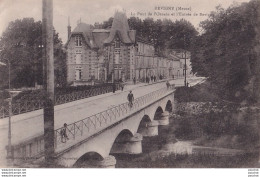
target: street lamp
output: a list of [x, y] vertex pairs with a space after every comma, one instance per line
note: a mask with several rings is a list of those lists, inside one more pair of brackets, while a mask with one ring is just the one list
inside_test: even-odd
[[[8, 117], [8, 140], [7, 153], [7, 157], [5, 157], [9, 160], [12, 160], [13, 156], [12, 150], [11, 139], [11, 125], [12, 109], [12, 101], [13, 95], [11, 94], [13, 94], [10, 89], [11, 88], [10, 81], [10, 61], [8, 58], [8, 89], [10, 97], [8, 100], [8, 111], [9, 109], [8, 114], [9, 112]], [[1, 62], [0, 61], [0, 65], [6, 66], [6, 64]], [[9, 163], [11, 163], [10, 161]]]

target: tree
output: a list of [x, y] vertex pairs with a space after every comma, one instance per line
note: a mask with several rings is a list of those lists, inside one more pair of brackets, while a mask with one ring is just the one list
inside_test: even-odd
[[[0, 61], [1, 61], [7, 64], [10, 62], [11, 74], [11, 88], [28, 87], [33, 87], [35, 83], [42, 84], [43, 69], [42, 60], [42, 41], [41, 37], [42, 25], [41, 21], [35, 22], [33, 18], [25, 18], [21, 20], [20, 19], [10, 22], [7, 28], [0, 39]], [[64, 74], [60, 73], [66, 73], [64, 66], [66, 63], [65, 58], [66, 60], [65, 54], [62, 49], [62, 42], [57, 33], [54, 33], [54, 51], [55, 67], [56, 73], [55, 71], [57, 81], [63, 81]], [[8, 83], [8, 74], [0, 74], [0, 87], [7, 87]], [[8, 67], [0, 67], [0, 73], [8, 73]]]
[[112, 26], [113, 19], [111, 16], [108, 20], [103, 22], [102, 26], [104, 29], [108, 28]]
[[253, 92], [249, 92], [254, 84], [249, 85], [251, 81], [252, 83], [259, 69], [255, 66], [258, 61], [255, 52], [253, 49], [255, 45], [260, 42], [256, 37], [256, 33], [255, 29], [257, 25], [257, 9], [260, 8], [259, 1], [253, 0], [248, 3], [244, 3], [240, 6], [234, 5], [226, 10], [218, 6], [215, 12], [212, 12], [209, 19], [201, 23], [201, 27], [204, 29], [204, 33], [194, 40], [194, 44], [192, 48], [192, 56], [191, 60], [193, 67], [193, 72], [196, 72], [201, 75], [207, 76], [212, 83], [216, 90], [223, 99], [229, 99], [233, 101], [246, 101], [255, 102], [254, 97], [252, 97]]

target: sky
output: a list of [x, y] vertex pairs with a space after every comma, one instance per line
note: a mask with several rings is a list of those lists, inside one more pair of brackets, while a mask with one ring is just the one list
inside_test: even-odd
[[[174, 21], [183, 18], [191, 22], [196, 28], [199, 27], [199, 23], [207, 18], [207, 15], [201, 17], [200, 13], [207, 14], [214, 10], [216, 6], [220, 4], [225, 9], [235, 2], [240, 3], [250, 1], [248, 0], [177, 0], [53, 0], [53, 24], [55, 29], [59, 34], [65, 44], [67, 40], [67, 35], [68, 17], [70, 17], [70, 23], [73, 31], [79, 21], [90, 24], [97, 22], [101, 23], [111, 17], [113, 17], [116, 10], [122, 11], [125, 10], [127, 17], [135, 16], [143, 19], [149, 17], [156, 19], [168, 18]], [[10, 21], [27, 17], [32, 17], [37, 21], [42, 20], [42, 0], [0, 0], [0, 36], [7, 27]], [[157, 7], [161, 7], [165, 9], [158, 10]]]

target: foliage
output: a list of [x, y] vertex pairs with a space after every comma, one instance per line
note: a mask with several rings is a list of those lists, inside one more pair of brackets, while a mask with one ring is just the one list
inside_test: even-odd
[[207, 81], [203, 83], [195, 86], [193, 87], [177, 87], [175, 93], [175, 99], [179, 102], [211, 102], [218, 101], [218, 98], [216, 94], [211, 90], [210, 83]]
[[[4, 66], [0, 67], [0, 87], [7, 87], [8, 83], [8, 66], [10, 61], [10, 72], [11, 88], [29, 87], [33, 87], [35, 83], [42, 84], [43, 67], [42, 60], [42, 35], [42, 25], [41, 21], [35, 22], [33, 18], [25, 18], [21, 20], [20, 19], [10, 22], [7, 28], [0, 39], [0, 61], [8, 65]], [[65, 54], [62, 48], [62, 42], [57, 32], [54, 35], [54, 52], [56, 84], [62, 85], [66, 79], [66, 59]]]
[[250, 112], [245, 113], [238, 111], [229, 111], [231, 110], [224, 107], [229, 107], [232, 105], [218, 105], [220, 110], [224, 110], [221, 112], [213, 112], [211, 108], [209, 108], [209, 113], [205, 113], [196, 115], [189, 116], [184, 114], [181, 119], [176, 119], [173, 123], [177, 126], [174, 133], [178, 139], [191, 139], [196, 140], [196, 144], [199, 145], [214, 147], [219, 147], [232, 148], [245, 149], [249, 150], [257, 147], [259, 142], [258, 128], [256, 122], [256, 117], [254, 113]]
[[203, 35], [194, 38], [194, 42], [191, 48], [191, 60], [194, 73], [208, 77], [212, 83], [212, 87], [218, 94], [222, 98], [240, 102], [244, 101], [251, 102], [255, 102], [252, 86], [252, 82], [254, 82], [257, 71], [257, 65], [260, 61], [253, 49], [255, 45], [259, 45], [259, 41], [256, 37], [256, 33], [255, 29], [257, 25], [257, 11], [260, 7], [260, 2], [256, 0], [252, 0], [248, 3], [244, 3], [240, 6], [234, 5], [225, 10], [219, 6], [217, 7], [216, 12], [212, 12], [209, 18], [200, 24], [204, 31]]

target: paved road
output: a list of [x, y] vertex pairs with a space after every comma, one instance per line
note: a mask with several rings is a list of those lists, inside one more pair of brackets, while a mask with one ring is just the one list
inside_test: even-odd
[[[125, 102], [127, 102], [127, 95], [129, 92], [129, 90], [132, 90], [135, 98], [140, 97], [149, 93], [160, 89], [166, 87], [165, 82], [160, 82], [162, 83], [146, 84], [142, 83], [134, 85], [127, 85], [124, 91], [116, 91], [116, 93], [109, 93], [68, 103], [56, 106], [55, 107], [55, 129], [62, 127], [64, 123], [69, 124], [85, 118], [103, 111], [108, 109], [112, 106], [115, 106]], [[43, 110], [39, 110], [35, 111], [17, 115], [12, 117], [12, 144], [18, 144], [26, 140], [39, 136], [43, 134]], [[1, 152], [0, 167], [2, 159], [4, 160], [6, 152], [5, 147], [8, 143], [8, 119], [6, 118], [0, 120], [0, 154]], [[183, 85], [183, 79], [179, 79], [170, 81], [170, 84]], [[193, 78], [193, 80], [190, 79], [190, 83], [196, 83], [202, 80]]]

